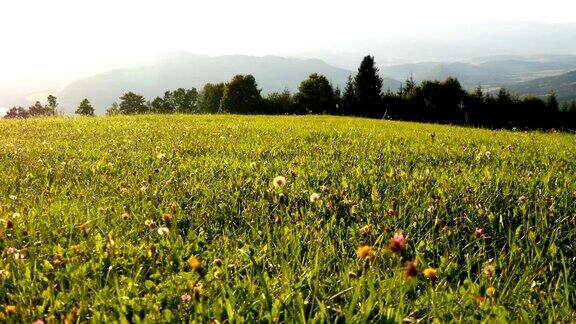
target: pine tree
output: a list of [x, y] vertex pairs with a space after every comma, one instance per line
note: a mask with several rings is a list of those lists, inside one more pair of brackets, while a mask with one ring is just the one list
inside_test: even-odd
[[95, 114], [94, 108], [93, 108], [91, 104], [87, 98], [86, 98], [84, 99], [83, 99], [75, 112], [76, 114], [86, 116], [94, 116]]
[[551, 92], [547, 99], [546, 106], [547, 104], [547, 109], [553, 111], [558, 111], [559, 109], [559, 103], [556, 96], [555, 92]]
[[52, 95], [49, 95], [47, 98], [48, 104], [46, 108], [46, 114], [49, 115], [55, 116], [57, 113], [57, 106], [58, 106], [56, 97]]
[[137, 114], [146, 113], [148, 109], [145, 98], [141, 95], [136, 94], [132, 92], [128, 92], [123, 95], [120, 99], [119, 108], [120, 113], [129, 115], [132, 114]]
[[352, 76], [350, 75], [347, 82], [342, 98], [342, 104], [341, 111], [343, 115], [353, 115], [357, 109], [357, 100], [354, 83]]
[[383, 80], [379, 75], [379, 71], [375, 64], [373, 56], [366, 56], [361, 63], [354, 81], [355, 90], [355, 94], [358, 101], [358, 110], [362, 116], [371, 117], [382, 117], [384, 113], [384, 110], [382, 106], [382, 94]]

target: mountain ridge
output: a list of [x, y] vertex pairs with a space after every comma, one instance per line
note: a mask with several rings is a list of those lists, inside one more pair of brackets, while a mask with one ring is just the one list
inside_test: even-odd
[[[332, 66], [319, 59], [303, 59], [289, 58], [272, 55], [262, 56], [234, 55], [212, 56], [200, 55], [183, 52], [176, 52], [163, 55], [155, 64], [134, 67], [115, 69], [75, 81], [64, 88], [58, 95], [63, 107], [69, 112], [84, 98], [89, 98], [98, 113], [102, 113], [125, 92], [130, 91], [140, 93], [150, 100], [157, 96], [161, 96], [165, 91], [180, 88], [190, 88], [194, 87], [199, 90], [207, 83], [228, 82], [235, 74], [250, 74], [254, 75], [264, 95], [270, 92], [288, 90], [295, 93], [299, 84], [311, 74], [316, 73], [325, 75], [336, 88], [344, 89], [348, 76], [353, 75], [352, 71]], [[400, 87], [401, 82], [390, 78], [384, 78], [384, 90], [395, 90]]]

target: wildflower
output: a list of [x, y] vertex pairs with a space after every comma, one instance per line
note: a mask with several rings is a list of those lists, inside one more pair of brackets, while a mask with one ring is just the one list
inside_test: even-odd
[[76, 254], [80, 254], [82, 251], [82, 247], [79, 245], [72, 245], [71, 248], [73, 253]]
[[80, 231], [85, 235], [89, 232], [88, 223], [84, 223], [82, 224], [81, 224], [77, 226]]
[[320, 197], [318, 193], [312, 193], [310, 196], [310, 202], [313, 203], [314, 203], [320, 199]]
[[417, 275], [416, 261], [407, 261], [404, 266], [404, 270], [403, 275], [405, 279], [408, 279]]
[[201, 261], [197, 258], [195, 256], [191, 256], [187, 261], [186, 263], [189, 268], [195, 270], [200, 268], [201, 266]]
[[436, 269], [432, 268], [427, 268], [422, 272], [425, 277], [430, 280], [434, 280], [436, 277]]
[[46, 322], [42, 321], [44, 320], [38, 319], [32, 323], [35, 324], [43, 324]]
[[222, 260], [217, 258], [218, 259], [214, 259], [213, 264], [216, 266], [220, 267], [222, 264]]
[[330, 188], [329, 187], [325, 185], [321, 185], [320, 187], [320, 191], [323, 192], [329, 192]]
[[153, 227], [155, 225], [155, 221], [150, 219], [146, 219], [148, 220], [145, 220], [144, 224], [149, 227]]
[[168, 213], [166, 213], [162, 215], [162, 220], [167, 223], [170, 223], [173, 219], [173, 218], [172, 214]]
[[160, 236], [163, 236], [168, 234], [169, 233], [169, 229], [167, 227], [161, 226], [163, 227], [159, 227], [157, 231]]
[[126, 221], [127, 220], [131, 217], [130, 216], [128, 213], [123, 213], [121, 216], [122, 219]]
[[180, 296], [182, 297], [180, 297], [183, 302], [188, 302], [192, 299], [191, 295], [187, 294], [189, 293], [185, 293]]
[[13, 195], [9, 195], [9, 199], [13, 200], [17, 200], [17, 196]]
[[494, 287], [490, 287], [486, 289], [486, 296], [490, 297], [494, 297], [496, 293], [496, 291]]
[[357, 254], [360, 259], [365, 259], [369, 258], [372, 250], [370, 246], [366, 245], [359, 247], [357, 251]]
[[483, 228], [477, 227], [474, 231], [474, 236], [477, 238], [482, 238], [484, 233], [484, 232]]
[[278, 176], [273, 179], [273, 183], [274, 187], [278, 188], [282, 188], [286, 183], [286, 178], [282, 176]]
[[17, 307], [13, 305], [7, 305], [5, 310], [8, 315], [11, 315], [16, 313], [17, 309]]
[[15, 212], [12, 214], [12, 218], [18, 218], [22, 215], [20, 213], [16, 212]]
[[490, 278], [494, 275], [495, 271], [495, 267], [493, 265], [489, 264], [485, 266], [484, 267], [482, 270], [483, 275], [488, 278]]
[[399, 252], [405, 248], [406, 242], [405, 238], [403, 234], [399, 233], [400, 234], [396, 234], [390, 239], [389, 243], [389, 247], [391, 251], [396, 253]]
[[166, 154], [162, 153], [158, 153], [157, 155], [157, 159], [162, 160], [166, 157]]

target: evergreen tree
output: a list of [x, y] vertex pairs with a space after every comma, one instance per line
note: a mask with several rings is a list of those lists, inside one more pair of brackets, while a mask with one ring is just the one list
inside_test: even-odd
[[357, 107], [358, 101], [356, 95], [354, 83], [352, 76], [350, 75], [347, 82], [342, 98], [341, 103], [341, 108], [340, 110], [342, 115], [353, 115], [357, 111]]
[[34, 105], [30, 106], [28, 110], [31, 117], [44, 116], [49, 116], [53, 115], [52, 110], [48, 107], [50, 106], [44, 106], [38, 101], [36, 101]]
[[93, 108], [91, 104], [87, 98], [86, 98], [82, 100], [77, 109], [75, 112], [76, 114], [86, 116], [94, 116], [95, 114], [94, 108]]
[[546, 101], [547, 109], [551, 111], [558, 111], [559, 109], [559, 103], [556, 96], [555, 92], [551, 92]]
[[379, 71], [375, 64], [373, 56], [366, 56], [361, 63], [354, 81], [355, 93], [358, 103], [358, 107], [359, 115], [370, 117], [382, 117], [384, 113], [384, 110], [382, 106], [382, 94], [383, 80], [379, 75]]
[[147, 112], [148, 109], [145, 98], [143, 96], [136, 94], [132, 92], [128, 92], [123, 95], [120, 99], [119, 108], [119, 112], [122, 114], [139, 114]]
[[57, 106], [58, 106], [56, 97], [52, 95], [49, 95], [47, 98], [48, 103], [46, 111], [47, 114], [55, 116], [57, 113]]

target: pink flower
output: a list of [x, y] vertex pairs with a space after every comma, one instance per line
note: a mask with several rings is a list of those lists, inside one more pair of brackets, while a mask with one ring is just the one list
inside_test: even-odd
[[404, 249], [406, 242], [404, 235], [400, 233], [397, 233], [391, 238], [389, 242], [389, 246], [390, 250], [397, 253]]
[[484, 234], [484, 232], [483, 228], [477, 227], [474, 232], [474, 236], [477, 238], [482, 238]]
[[185, 293], [181, 295], [181, 300], [184, 302], [188, 302], [192, 299], [191, 295], [187, 294], [189, 293]]
[[37, 319], [37, 320], [32, 323], [34, 324], [44, 324], [44, 321], [40, 319]]

